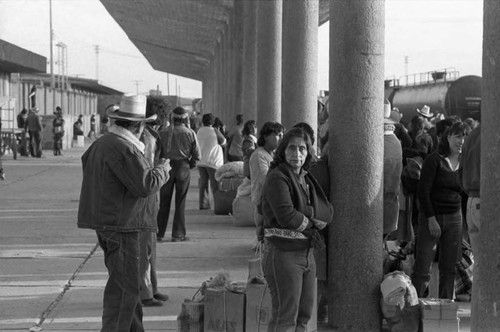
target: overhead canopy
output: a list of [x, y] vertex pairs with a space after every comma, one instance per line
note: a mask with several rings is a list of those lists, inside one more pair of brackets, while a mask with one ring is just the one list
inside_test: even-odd
[[37, 73], [35, 72], [45, 73], [47, 60], [46, 58], [42, 56], [2, 40], [0, 40], [0, 72], [9, 73]]
[[[246, 0], [100, 0], [103, 5], [149, 62], [154, 69], [197, 80], [203, 80], [214, 55], [217, 44], [225, 30], [230, 18], [234, 13], [234, 2]], [[319, 25], [327, 21], [329, 17], [329, 0], [319, 0]]]

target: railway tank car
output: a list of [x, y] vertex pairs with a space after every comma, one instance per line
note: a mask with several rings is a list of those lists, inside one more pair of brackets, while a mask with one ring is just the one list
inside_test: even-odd
[[418, 114], [417, 109], [421, 109], [424, 105], [428, 105], [434, 115], [441, 113], [446, 116], [450, 116], [454, 115], [459, 116], [462, 120], [469, 117], [480, 121], [481, 98], [481, 77], [472, 75], [460, 77], [456, 71], [436, 71], [410, 76], [405, 76], [403, 84], [399, 84], [401, 80], [391, 79], [385, 81], [385, 96], [391, 103], [393, 107], [398, 107], [403, 116], [401, 122], [406, 125], [410, 122], [411, 118]]

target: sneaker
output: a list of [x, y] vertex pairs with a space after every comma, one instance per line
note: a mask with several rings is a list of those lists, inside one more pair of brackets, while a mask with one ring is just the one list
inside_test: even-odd
[[163, 306], [163, 302], [158, 300], [154, 298], [150, 298], [152, 299], [146, 299], [141, 301], [143, 307], [158, 307]]
[[2, 171], [0, 171], [0, 180], [5, 180], [5, 173]]
[[172, 242], [183, 242], [188, 240], [188, 238], [184, 236], [180, 237], [172, 237]]

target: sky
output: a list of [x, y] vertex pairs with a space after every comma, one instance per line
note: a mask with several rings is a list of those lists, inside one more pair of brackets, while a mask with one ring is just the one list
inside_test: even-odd
[[[398, 78], [406, 74], [414, 74], [447, 68], [459, 71], [461, 76], [468, 75], [481, 75], [483, 0], [386, 0], [385, 11], [385, 78]], [[201, 82], [154, 70], [151, 66], [98, 0], [52, 0], [52, 16], [54, 35], [54, 45], [61, 42], [67, 46], [68, 60], [68, 75], [92, 79], [98, 79], [100, 83], [126, 93], [146, 93], [151, 89], [160, 89], [163, 94], [167, 94], [167, 85], [170, 89], [170, 94], [175, 94], [177, 84], [181, 97], [201, 98], [202, 90]], [[49, 14], [49, 0], [0, 0], [0, 39], [49, 58], [50, 53]], [[329, 24], [325, 23], [318, 30], [318, 90], [328, 90]], [[58, 47], [54, 46], [54, 60], [57, 61]], [[57, 74], [57, 63], [53, 70]], [[96, 54], [96, 44], [100, 51]], [[408, 63], [404, 64], [407, 56]]]

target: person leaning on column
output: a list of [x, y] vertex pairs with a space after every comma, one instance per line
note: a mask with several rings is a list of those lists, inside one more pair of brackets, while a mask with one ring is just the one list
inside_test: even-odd
[[113, 106], [107, 108], [106, 115], [114, 119], [114, 123], [109, 129], [109, 134], [102, 136], [93, 143], [82, 156], [83, 176], [78, 214], [78, 227], [96, 230], [98, 241], [104, 253], [104, 261], [108, 271], [108, 280], [104, 290], [102, 322], [102, 331], [144, 331], [142, 320], [142, 306], [140, 300], [140, 279], [145, 273], [141, 268], [140, 260], [141, 254], [140, 236], [142, 232], [156, 230], [156, 220], [152, 212], [156, 211], [157, 199], [156, 194], [168, 179], [169, 168], [166, 159], [161, 159], [153, 168], [144, 156], [145, 146], [139, 140], [146, 123], [156, 120], [156, 115], [146, 117], [146, 96], [123, 96], [119, 107]]

